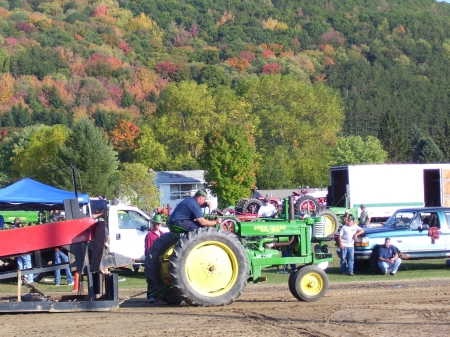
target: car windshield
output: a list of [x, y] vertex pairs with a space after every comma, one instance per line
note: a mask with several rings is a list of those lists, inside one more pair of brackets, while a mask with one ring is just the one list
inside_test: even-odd
[[418, 212], [408, 211], [400, 211], [395, 213], [386, 221], [385, 226], [397, 228], [401, 228], [408, 227], [411, 222], [414, 218], [417, 213]]

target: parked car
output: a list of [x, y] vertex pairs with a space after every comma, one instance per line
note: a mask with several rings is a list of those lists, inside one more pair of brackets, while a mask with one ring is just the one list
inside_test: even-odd
[[[358, 237], [355, 243], [355, 261], [360, 264], [370, 264], [371, 269], [375, 272], [380, 272], [377, 262], [378, 247], [384, 244], [384, 240], [387, 236], [391, 239], [391, 243], [400, 249], [401, 253], [411, 259], [420, 259], [443, 258], [450, 257], [450, 208], [440, 207], [420, 207], [418, 208], [399, 209], [390, 217], [382, 227], [374, 228], [364, 228], [365, 232], [363, 236]], [[436, 226], [439, 232], [439, 238], [434, 240], [428, 236], [429, 227]]]

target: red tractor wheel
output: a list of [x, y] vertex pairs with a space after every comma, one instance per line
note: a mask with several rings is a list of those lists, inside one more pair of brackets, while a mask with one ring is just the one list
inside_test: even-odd
[[230, 233], [234, 233], [234, 225], [238, 222], [236, 218], [233, 218], [229, 217], [231, 218], [223, 218], [222, 221], [222, 229]]
[[297, 214], [302, 215], [308, 214], [309, 215], [317, 212], [319, 208], [319, 204], [316, 198], [313, 197], [309, 195], [304, 195], [297, 200], [296, 205], [296, 210]]

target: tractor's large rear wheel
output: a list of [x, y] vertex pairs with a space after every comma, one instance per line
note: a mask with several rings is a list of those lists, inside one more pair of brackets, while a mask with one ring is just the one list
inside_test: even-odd
[[261, 207], [262, 203], [260, 200], [251, 198], [249, 199], [242, 199], [236, 204], [235, 211], [242, 213], [251, 214], [257, 214], [260, 207]]
[[201, 228], [184, 235], [175, 247], [171, 257], [169, 270], [171, 278], [171, 283], [184, 300], [189, 304], [197, 306], [222, 306], [234, 302], [241, 294], [247, 283], [248, 273], [248, 261], [243, 247], [233, 234], [216, 228]]
[[[175, 244], [179, 241], [180, 237], [173, 233], [169, 232], [166, 233], [156, 240], [146, 256], [145, 263], [145, 274], [148, 286], [148, 291], [154, 291], [157, 289], [170, 283], [169, 264], [170, 255], [172, 255]], [[172, 290], [161, 296], [162, 300], [169, 304], [181, 304], [182, 298]]]
[[319, 209], [319, 204], [317, 199], [312, 196], [308, 195], [304, 195], [298, 199], [295, 205], [296, 207], [295, 209], [298, 215], [309, 215], [317, 213]]
[[309, 265], [301, 268], [296, 271], [297, 272], [291, 274], [289, 278], [289, 289], [294, 297], [301, 301], [305, 301], [309, 302], [316, 301], [323, 297], [327, 291], [328, 287], [328, 278], [326, 274], [323, 270], [318, 267], [313, 265]]
[[334, 235], [338, 233], [339, 229], [339, 220], [334, 212], [333, 212], [329, 210], [322, 210], [318, 215], [323, 218], [323, 220], [325, 223], [325, 233], [327, 238], [331, 239], [335, 236]]

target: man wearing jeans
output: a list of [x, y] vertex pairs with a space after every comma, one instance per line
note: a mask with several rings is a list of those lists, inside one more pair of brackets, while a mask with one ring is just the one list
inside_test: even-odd
[[[22, 270], [25, 269], [30, 269], [32, 268], [31, 255], [29, 254], [25, 254], [17, 257], [17, 261], [18, 269]], [[24, 282], [30, 284], [34, 282], [34, 276], [33, 274], [23, 275]]]
[[[69, 261], [68, 257], [63, 251], [58, 248], [55, 248], [54, 258], [54, 262], [55, 264], [68, 263]], [[69, 285], [69, 286], [74, 284], [74, 281], [69, 267], [65, 268], [65, 272], [67, 281], [67, 285]], [[56, 270], [55, 271], [55, 285], [58, 286], [60, 285], [61, 276], [60, 269]]]
[[354, 243], [357, 237], [363, 234], [364, 230], [360, 227], [354, 223], [354, 218], [351, 214], [348, 218], [346, 225], [342, 226], [339, 233], [338, 245], [341, 250], [341, 259], [340, 263], [341, 269], [341, 274], [344, 275], [354, 276], [353, 270], [354, 268]]
[[395, 246], [390, 244], [390, 238], [386, 238], [384, 245], [379, 247], [378, 256], [378, 264], [382, 271], [383, 275], [387, 275], [389, 269], [391, 269], [390, 275], [395, 276], [398, 269], [401, 263], [401, 259], [399, 258], [399, 254], [398, 250]]

